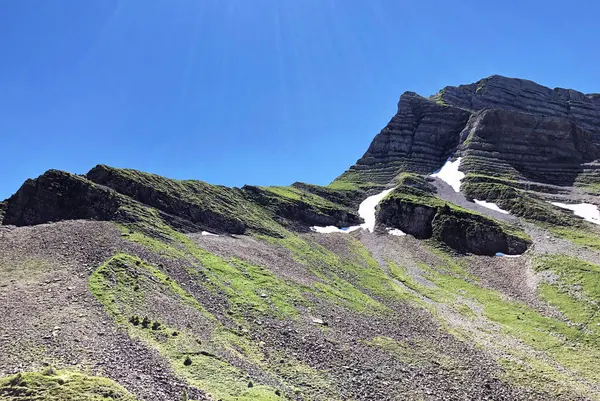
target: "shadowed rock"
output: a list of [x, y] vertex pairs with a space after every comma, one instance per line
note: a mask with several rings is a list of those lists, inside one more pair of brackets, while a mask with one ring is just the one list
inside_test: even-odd
[[7, 200], [7, 205], [3, 224], [22, 226], [72, 219], [114, 220], [121, 204], [119, 197], [113, 191], [99, 186], [81, 177], [68, 173], [56, 170], [50, 170], [37, 178], [27, 180], [15, 194]]

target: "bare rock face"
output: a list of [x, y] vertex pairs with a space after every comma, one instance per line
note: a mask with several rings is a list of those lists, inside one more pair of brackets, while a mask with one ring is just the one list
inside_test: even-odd
[[445, 206], [438, 209], [432, 224], [433, 228], [433, 238], [460, 252], [466, 252], [481, 255], [494, 255], [498, 252], [508, 254], [521, 254], [526, 251], [530, 243], [527, 239], [509, 232], [499, 224], [490, 219], [480, 215], [458, 210]]
[[437, 212], [437, 207], [403, 200], [398, 200], [388, 199], [380, 203], [377, 218], [378, 222], [384, 227], [397, 228], [401, 230], [405, 233], [413, 236], [418, 239], [427, 239], [432, 237], [433, 231], [433, 227], [432, 223]]
[[342, 181], [371, 182], [382, 184], [389, 182], [401, 171], [424, 173], [433, 171], [441, 166], [444, 162], [455, 150], [458, 144], [459, 135], [467, 122], [470, 112], [457, 108], [445, 106], [434, 101], [422, 97], [412, 92], [407, 92], [402, 95], [398, 104], [398, 111], [388, 124], [374, 139], [364, 156], [353, 166], [337, 179]]
[[486, 109], [473, 115], [466, 127], [461, 134], [460, 154], [464, 157], [463, 168], [464, 172], [509, 176], [513, 179], [519, 179], [559, 185], [571, 185], [583, 170], [582, 164], [600, 158], [600, 149], [594, 144], [592, 134], [568, 118], [529, 114], [501, 109]]

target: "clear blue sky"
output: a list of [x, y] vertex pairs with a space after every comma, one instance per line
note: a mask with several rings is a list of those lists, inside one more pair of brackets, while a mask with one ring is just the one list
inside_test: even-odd
[[288, 184], [298, 180], [325, 185], [361, 157], [373, 137], [394, 114], [399, 95], [408, 89], [428, 96], [444, 86], [472, 82], [495, 73], [531, 79], [552, 87], [570, 87], [586, 92], [600, 92], [600, 2], [588, 1], [368, 0], [3, 0], [0, 9], [0, 199], [13, 194], [25, 179], [55, 168], [83, 174], [98, 163], [144, 170], [175, 178], [195, 178], [213, 183], [240, 186], [245, 183], [266, 185]]

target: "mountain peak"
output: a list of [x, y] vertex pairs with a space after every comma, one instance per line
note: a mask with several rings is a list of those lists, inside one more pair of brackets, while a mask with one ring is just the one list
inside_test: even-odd
[[[478, 111], [489, 109], [504, 110], [503, 121], [499, 121], [505, 132], [535, 131], [535, 143], [546, 143], [549, 148], [541, 147], [540, 151], [547, 156], [541, 164], [561, 163], [565, 159], [578, 159], [582, 163], [590, 162], [596, 157], [600, 139], [600, 101], [598, 96], [584, 94], [572, 89], [551, 89], [529, 80], [493, 75], [470, 84], [446, 87], [427, 99], [413, 92], [406, 92], [401, 96], [397, 113], [374, 139], [367, 151], [357, 163], [339, 177], [335, 181], [391, 183], [398, 174], [405, 171], [424, 173], [431, 173], [442, 165], [447, 158], [461, 149], [465, 150], [469, 145], [464, 143], [468, 136], [467, 128], [472, 129], [480, 115]], [[525, 153], [521, 161], [513, 161], [512, 167], [517, 170], [528, 170], [539, 161], [533, 159], [539, 157]], [[550, 150], [557, 138], [562, 138], [566, 151], [570, 149], [577, 154], [562, 154], [554, 159]], [[583, 143], [591, 149], [582, 153], [586, 156], [580, 159], [581, 146], [572, 143]], [[520, 138], [507, 137], [501, 132], [497, 132], [505, 140], [513, 140], [516, 147]], [[509, 126], [515, 119], [527, 125], [523, 127]], [[535, 129], [542, 120], [547, 130]], [[567, 129], [572, 123], [577, 129]], [[522, 113], [532, 117], [521, 117]], [[514, 151], [522, 151], [515, 147]]]

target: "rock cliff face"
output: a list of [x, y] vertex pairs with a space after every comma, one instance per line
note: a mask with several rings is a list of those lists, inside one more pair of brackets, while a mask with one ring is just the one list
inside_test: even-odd
[[445, 88], [435, 95], [427, 99], [410, 92], [403, 94], [400, 100], [397, 113], [388, 124], [374, 139], [365, 155], [335, 181], [362, 183], [391, 183], [400, 172], [430, 173], [439, 168], [450, 155], [465, 156], [461, 171], [468, 173], [502, 176], [515, 181], [535, 181], [545, 185], [572, 185], [582, 173], [587, 180], [597, 180], [597, 166], [589, 163], [600, 158], [600, 109], [598, 95], [588, 95], [572, 90], [548, 88], [526, 80], [492, 76], [472, 84]]
[[309, 193], [293, 187], [270, 187], [244, 186], [243, 190], [246, 196], [255, 203], [269, 210], [276, 216], [276, 220], [287, 227], [292, 227], [301, 231], [307, 230], [311, 226], [349, 226], [361, 224], [362, 220], [355, 211]]
[[473, 115], [461, 135], [459, 153], [464, 158], [463, 170], [468, 173], [504, 176], [515, 180], [527, 180], [558, 185], [571, 185], [582, 171], [584, 163], [600, 158], [600, 149], [594, 144], [592, 134], [567, 118], [528, 114], [502, 109], [485, 109]]
[[521, 254], [526, 251], [531, 241], [504, 228], [498, 223], [488, 218], [465, 211], [457, 210], [446, 205], [438, 209], [432, 224], [433, 230], [432, 237], [437, 240], [460, 252], [471, 253], [479, 255], [494, 255], [499, 252], [506, 254]]
[[247, 228], [244, 223], [232, 209], [230, 213], [220, 212], [209, 206], [221, 200], [229, 198], [232, 202], [231, 208], [235, 208], [236, 191], [223, 187], [214, 188], [208, 184], [200, 182], [193, 183], [174, 182], [162, 177], [130, 170], [116, 169], [101, 165], [94, 168], [88, 172], [87, 177], [90, 181], [113, 190], [144, 204], [199, 225], [208, 230], [238, 234], [243, 234]]
[[597, 95], [587, 95], [571, 89], [556, 88], [552, 89], [543, 86], [531, 81], [494, 75], [469, 85], [463, 85], [456, 87], [447, 87], [441, 90], [437, 95], [441, 100], [449, 105], [472, 111], [476, 111], [484, 109], [501, 109], [531, 114], [567, 118], [582, 128], [590, 131], [596, 143], [600, 143], [600, 108], [597, 101]]

